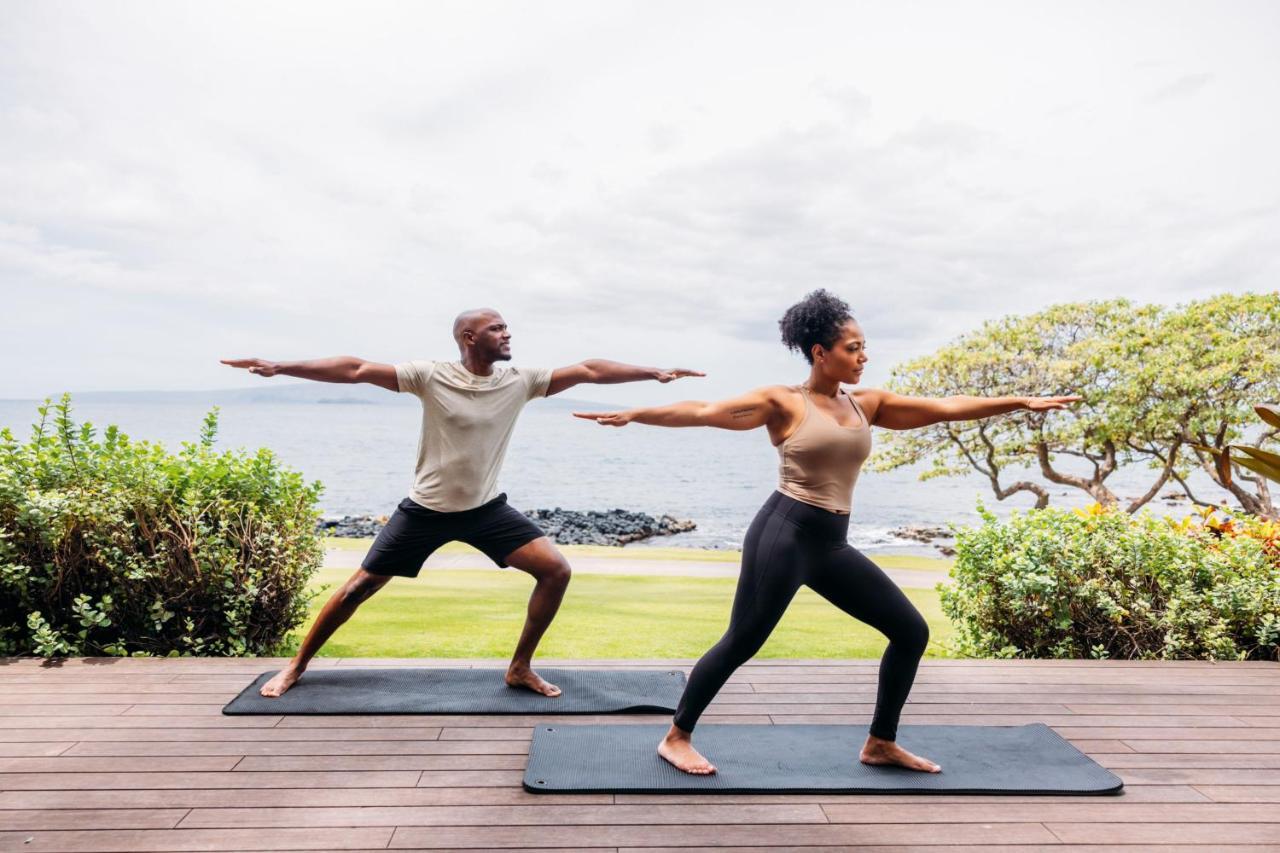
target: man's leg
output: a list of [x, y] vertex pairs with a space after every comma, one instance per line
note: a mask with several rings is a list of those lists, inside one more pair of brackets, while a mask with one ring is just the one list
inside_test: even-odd
[[534, 577], [536, 584], [529, 601], [526, 621], [506, 676], [507, 685], [525, 687], [548, 696], [558, 696], [561, 692], [560, 688], [543, 680], [532, 668], [532, 657], [540, 640], [556, 615], [571, 576], [571, 570], [567, 561], [548, 537], [544, 536], [525, 543], [503, 559], [507, 564], [526, 572]]
[[391, 576], [372, 574], [361, 568], [341, 587], [331, 596], [307, 634], [293, 660], [262, 687], [259, 693], [266, 697], [278, 697], [292, 687], [305, 670], [307, 664], [339, 626], [345, 622], [361, 604], [391, 580]]

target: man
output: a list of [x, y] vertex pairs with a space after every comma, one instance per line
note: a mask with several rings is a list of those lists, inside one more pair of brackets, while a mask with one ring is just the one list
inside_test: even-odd
[[647, 368], [594, 359], [554, 370], [494, 366], [511, 358], [509, 328], [497, 310], [476, 308], [456, 317], [453, 332], [461, 356], [458, 362], [414, 361], [394, 365], [368, 362], [351, 356], [296, 362], [271, 362], [259, 359], [225, 359], [221, 362], [263, 376], [285, 375], [326, 382], [375, 384], [390, 391], [416, 394], [422, 402], [423, 414], [414, 485], [409, 497], [402, 501], [371, 547], [360, 568], [327, 602], [292, 661], [261, 688], [262, 696], [278, 697], [292, 686], [327, 639], [365, 601], [394, 577], [415, 577], [429, 554], [446, 542], [458, 540], [475, 546], [501, 567], [512, 566], [532, 575], [536, 583], [529, 601], [526, 621], [505, 678], [508, 686], [526, 688], [553, 698], [562, 692], [532, 670], [532, 654], [557, 612], [572, 572], [564, 556], [531, 520], [507, 504], [505, 493], [498, 493], [497, 478], [516, 419], [526, 402], [537, 397], [551, 396], [581, 383], [607, 384], [652, 379], [665, 383], [681, 377], [706, 375], [695, 370]]

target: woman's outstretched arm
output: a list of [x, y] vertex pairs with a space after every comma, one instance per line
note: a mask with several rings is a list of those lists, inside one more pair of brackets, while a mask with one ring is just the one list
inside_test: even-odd
[[620, 427], [632, 422], [658, 426], [675, 427], [708, 426], [734, 430], [751, 430], [766, 425], [781, 412], [779, 393], [780, 386], [770, 386], [754, 390], [738, 397], [715, 402], [686, 401], [658, 407], [636, 408], [613, 412], [573, 412], [575, 417], [593, 420], [600, 424]]
[[922, 427], [945, 421], [958, 421], [978, 419], [1020, 410], [1042, 411], [1065, 408], [1070, 404], [1081, 400], [1081, 396], [1027, 397], [983, 397], [960, 395], [938, 398], [905, 396], [879, 389], [866, 389], [857, 392], [857, 397], [874, 425], [889, 429], [904, 430]]

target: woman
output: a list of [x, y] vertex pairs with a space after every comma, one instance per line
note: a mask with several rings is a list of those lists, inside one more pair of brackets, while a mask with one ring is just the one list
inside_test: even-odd
[[727, 632], [694, 666], [669, 731], [658, 748], [659, 755], [681, 770], [693, 774], [713, 774], [716, 768], [693, 748], [691, 735], [698, 718], [729, 677], [762, 647], [800, 586], [806, 585], [841, 609], [885, 634], [890, 641], [881, 661], [875, 712], [859, 760], [869, 765], [894, 765], [927, 772], [940, 772], [938, 764], [904, 750], [895, 742], [898, 720], [929, 638], [926, 621], [885, 573], [846, 541], [853, 486], [871, 447], [870, 426], [907, 430], [939, 422], [982, 418], [1018, 410], [1061, 409], [1080, 397], [982, 397], [912, 398], [873, 388], [847, 393], [839, 386], [858, 382], [867, 359], [865, 338], [845, 302], [820, 289], [788, 309], [779, 323], [784, 344], [802, 354], [811, 366], [807, 382], [796, 386], [767, 386], [730, 400], [712, 403], [694, 401], [616, 412], [574, 413], [603, 425], [622, 426], [632, 422], [668, 427], [707, 426], [743, 430], [765, 426], [780, 456], [780, 484], [753, 520], [744, 542], [740, 577]]

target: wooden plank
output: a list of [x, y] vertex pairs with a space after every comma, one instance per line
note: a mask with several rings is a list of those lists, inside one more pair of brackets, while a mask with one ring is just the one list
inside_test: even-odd
[[0, 725], [9, 717], [27, 717], [35, 715], [46, 717], [80, 716], [88, 714], [101, 715], [116, 715], [124, 713], [134, 706], [130, 704], [89, 704], [65, 705], [55, 702], [47, 704], [0, 704]]
[[445, 755], [380, 755], [362, 756], [352, 755], [330, 756], [247, 756], [236, 766], [236, 772], [310, 772], [314, 771], [467, 770], [523, 770], [527, 763], [527, 753], [515, 754]]
[[107, 773], [82, 772], [60, 773], [54, 772], [6, 774], [0, 786], [4, 791], [32, 790], [161, 789], [232, 788], [293, 788], [304, 786], [340, 788], [416, 786], [421, 774], [415, 771], [387, 771], [383, 772], [322, 772], [308, 773], [203, 772]]
[[[1028, 716], [1059, 716], [1072, 713], [1116, 713], [1116, 706], [1107, 706], [1111, 710], [1104, 712], [1069, 711], [1063, 704], [1030, 703], [1006, 704], [951, 703], [939, 704], [908, 703], [904, 709], [903, 714], [1023, 715]], [[709, 710], [724, 716], [738, 716], [767, 714], [771, 716], [799, 714], [832, 715], [872, 714], [876, 708], [874, 703], [850, 703], [798, 704], [779, 702], [745, 704], [719, 701], [711, 703]]]
[[1271, 785], [1255, 784], [1233, 785], [1224, 785], [1205, 784], [1194, 786], [1196, 790], [1215, 802], [1260, 803], [1267, 803], [1280, 806], [1280, 784]]
[[1146, 753], [1100, 754], [1093, 757], [1102, 765], [1111, 769], [1146, 768], [1224, 768], [1247, 769], [1280, 769], [1280, 754], [1228, 754]]
[[[228, 739], [268, 742], [308, 742], [386, 740], [388, 735], [384, 730], [368, 728], [282, 728], [262, 727], [240, 728], [231, 731], [221, 728], [132, 728], [124, 729], [60, 728], [52, 730], [10, 729], [0, 727], [0, 742], [16, 742], [53, 737], [80, 742], [216, 742]], [[441, 729], [433, 727], [397, 728], [395, 734], [415, 741], [435, 740]]]
[[1245, 785], [1254, 784], [1271, 785], [1280, 784], [1280, 770], [1253, 769], [1203, 768], [1184, 768], [1151, 769], [1135, 768], [1118, 770], [1116, 774], [1127, 784], [1188, 784], [1197, 786], [1204, 785]]
[[[1003, 823], [996, 834], [991, 828], [970, 824], [789, 825], [580, 826], [566, 824], [554, 830], [554, 844], [565, 847], [588, 846], [661, 846], [725, 847], [745, 844], [795, 848], [813, 845], [911, 844], [916, 845], [958, 844], [986, 844], [995, 838], [1004, 843], [1053, 843], [1058, 840], [1040, 823]], [[546, 828], [531, 826], [492, 826], [488, 827], [399, 827], [390, 843], [391, 848], [451, 849], [455, 848], [520, 846], [549, 841]]]
[[188, 808], [142, 808], [138, 809], [108, 808], [92, 809], [82, 808], [78, 809], [46, 809], [0, 810], [0, 830], [24, 830], [30, 832], [41, 832], [49, 830], [82, 829], [139, 829], [172, 828], [188, 814]]
[[[68, 716], [62, 717], [40, 716], [4, 717], [4, 728], [29, 729], [94, 728], [101, 729], [120, 729], [158, 727], [157, 721], [153, 718], [125, 715], [115, 716]], [[281, 716], [224, 716], [216, 714], [168, 718], [162, 725], [175, 727], [221, 729], [256, 728], [272, 728], [280, 722]]]
[[1125, 753], [1134, 751], [1125, 742], [1118, 740], [1094, 739], [1076, 739], [1069, 742], [1081, 751], [1087, 754]]
[[1154, 739], [1126, 739], [1122, 742], [1136, 753], [1204, 753], [1227, 754], [1271, 754], [1280, 753], [1280, 734], [1271, 739], [1249, 740], [1216, 740], [1196, 739], [1176, 740]]
[[[196, 755], [277, 756], [460, 755], [527, 755], [527, 742], [521, 741], [461, 740], [444, 742], [432, 740], [378, 741], [314, 740], [292, 741], [233, 741], [79, 742], [63, 753], [68, 756], [192, 756]], [[1121, 743], [1115, 740], [1100, 743]]]
[[[239, 756], [173, 757], [76, 757], [60, 756], [51, 758], [35, 757], [0, 758], [0, 774], [19, 773], [56, 773], [79, 772], [102, 773], [107, 772], [128, 773], [132, 772], [225, 771], [231, 770], [241, 760]], [[5, 785], [6, 775], [0, 775], [0, 788]]]
[[[230, 827], [345, 826], [454, 827], [596, 825], [688, 825], [728, 823], [739, 824], [827, 824], [822, 807], [816, 804], [799, 803], [776, 805], [619, 806], [613, 805], [537, 805], [273, 809], [269, 808], [228, 809], [193, 809], [180, 825], [184, 828]], [[1252, 806], [1226, 806], [1230, 808], [1257, 809]]]
[[0, 833], [0, 850], [12, 850], [33, 853], [37, 851], [91, 851], [95, 853], [138, 853], [152, 851], [336, 850], [383, 849], [390, 841], [395, 830], [385, 828], [288, 828], [266, 833], [255, 830], [218, 829], [214, 830], [83, 830]]
[[[1133, 706], [1137, 707], [1192, 703], [1198, 706], [1221, 706], [1261, 708], [1280, 703], [1280, 694], [1198, 694], [1181, 696], [1164, 693], [1067, 693], [1055, 691], [1031, 692], [968, 692], [949, 695], [944, 692], [912, 689], [907, 705], [960, 705], [999, 706], [1009, 711], [1026, 710], [1017, 706], [1055, 706], [1055, 713], [1064, 713], [1064, 707], [1079, 705]], [[849, 704], [875, 704], [876, 692], [870, 687], [849, 691], [809, 691], [807, 687], [805, 691], [767, 692], [732, 694], [721, 693], [715, 701], [724, 704], [747, 706]], [[1112, 713], [1116, 710], [1112, 706], [1107, 712]], [[1212, 713], [1227, 713], [1216, 710]]]
[[[1209, 853], [1204, 845], [1161, 844], [1157, 845], [1120, 845], [1106, 844], [1096, 845], [1028, 844], [987, 844], [972, 847], [919, 845], [877, 845], [839, 846], [809, 845], [793, 848], [808, 853], [920, 853], [942, 849], [971, 850], [977, 853]], [[1211, 853], [1275, 853], [1274, 845], [1224, 845], [1213, 847]], [[682, 853], [689, 848], [652, 846], [640, 847], [621, 846], [617, 848], [608, 848], [615, 853]], [[719, 853], [778, 853], [780, 847], [742, 846], [721, 846], [714, 849]], [[480, 853], [481, 848], [471, 848], [469, 853]], [[580, 852], [584, 848], [572, 848]]]
[[[923, 800], [920, 794], [708, 794], [686, 793], [666, 795], [650, 794], [616, 794], [613, 799], [620, 804], [685, 804], [730, 802], [757, 803], [794, 802], [798, 801], [847, 805], [874, 806], [897, 803], [912, 804], [928, 803], [975, 804], [1012, 804], [1081, 803], [1080, 795], [1004, 795], [930, 794]], [[1118, 796], [1121, 801], [1128, 803], [1206, 803], [1212, 800], [1190, 785], [1147, 785], [1127, 788]]]
[[[446, 787], [350, 788], [324, 787], [229, 789], [128, 789], [122, 790], [10, 791], [0, 792], [0, 809], [151, 808], [295, 808], [387, 806], [524, 805], [596, 805], [613, 803], [612, 794], [530, 794], [518, 786], [504, 788]], [[778, 798], [777, 803], [791, 803], [797, 801], [793, 798]], [[1208, 798], [1196, 793], [1197, 801], [1208, 802]]]
[[[908, 705], [901, 718], [902, 725], [920, 724], [991, 725], [1019, 725], [1042, 723], [1052, 727], [1069, 726], [1076, 732], [1084, 731], [1089, 726], [1110, 727], [1141, 727], [1148, 732], [1154, 729], [1196, 726], [1215, 727], [1228, 727], [1239, 724], [1237, 735], [1248, 727], [1236, 718], [1228, 716], [1205, 716], [1151, 717], [1110, 715], [1103, 716], [1069, 715], [1064, 716], [992, 714], [980, 715], [958, 714], [915, 714]], [[807, 723], [866, 725], [871, 715], [778, 714], [769, 716], [773, 722], [779, 724]]]
[[0, 756], [12, 757], [23, 756], [56, 756], [76, 746], [74, 739], [65, 741], [0, 742]]
[[1099, 823], [1045, 823], [1046, 827], [1063, 842], [1068, 844], [1091, 843], [1125, 844], [1138, 843], [1200, 843], [1217, 851], [1227, 844], [1264, 844], [1280, 846], [1280, 828], [1274, 823], [1223, 823], [1201, 824], [1171, 823]]
[[1120, 739], [1127, 742], [1131, 739], [1144, 740], [1149, 739], [1174, 742], [1179, 741], [1232, 741], [1246, 738], [1271, 741], [1280, 740], [1280, 728], [1252, 728], [1240, 724], [1224, 727], [1181, 726], [1161, 727], [1154, 730], [1149, 726], [1110, 727], [1106, 726], [1078, 726], [1069, 724], [1053, 727], [1059, 734], [1071, 740], [1086, 738], [1103, 738]]
[[[1178, 682], [1177, 691], [1165, 691], [1162, 685], [1100, 684], [1090, 682], [1042, 686], [1030, 685], [1018, 689], [1005, 682], [970, 682], [943, 684], [916, 679], [911, 696], [937, 697], [940, 701], [952, 697], [986, 697], [1008, 695], [1028, 697], [1094, 696], [1103, 697], [1120, 696], [1127, 697], [1172, 696], [1181, 702], [1186, 695], [1263, 697], [1280, 695], [1280, 684], [1232, 685], [1203, 684], [1196, 682]], [[741, 686], [752, 687], [751, 695], [773, 696], [783, 694], [816, 695], [850, 693], [874, 693], [875, 683], [848, 685], [838, 683], [812, 682], [801, 685], [781, 683], [760, 683], [744, 682]], [[976, 698], [963, 701], [988, 701]]]
[[1051, 821], [1078, 822], [1153, 822], [1198, 823], [1248, 822], [1277, 824], [1276, 829], [1280, 833], [1280, 812], [1265, 805], [1208, 803], [1127, 803], [1120, 797], [1078, 797], [1075, 803], [960, 803], [952, 804], [934, 803], [929, 796], [911, 804], [889, 804], [871, 809], [865, 804], [822, 804], [822, 808], [831, 823], [989, 823]]
[[[1128, 713], [1132, 715], [1149, 714], [1165, 717], [1185, 715], [1189, 716], [1223, 714], [1239, 717], [1246, 714], [1248, 718], [1260, 718], [1264, 725], [1274, 726], [1280, 723], [1280, 703], [1260, 702], [1253, 704], [1230, 704], [1214, 705], [1195, 702], [1183, 702], [1161, 706], [1149, 706], [1135, 705], [1130, 707]], [[1091, 715], [1116, 713], [1115, 705], [1083, 704], [1069, 703], [1067, 707], [1071, 713]]]
[[465, 770], [451, 771], [423, 772], [418, 782], [418, 787], [518, 787], [522, 785], [523, 770], [485, 770], [469, 771]]

